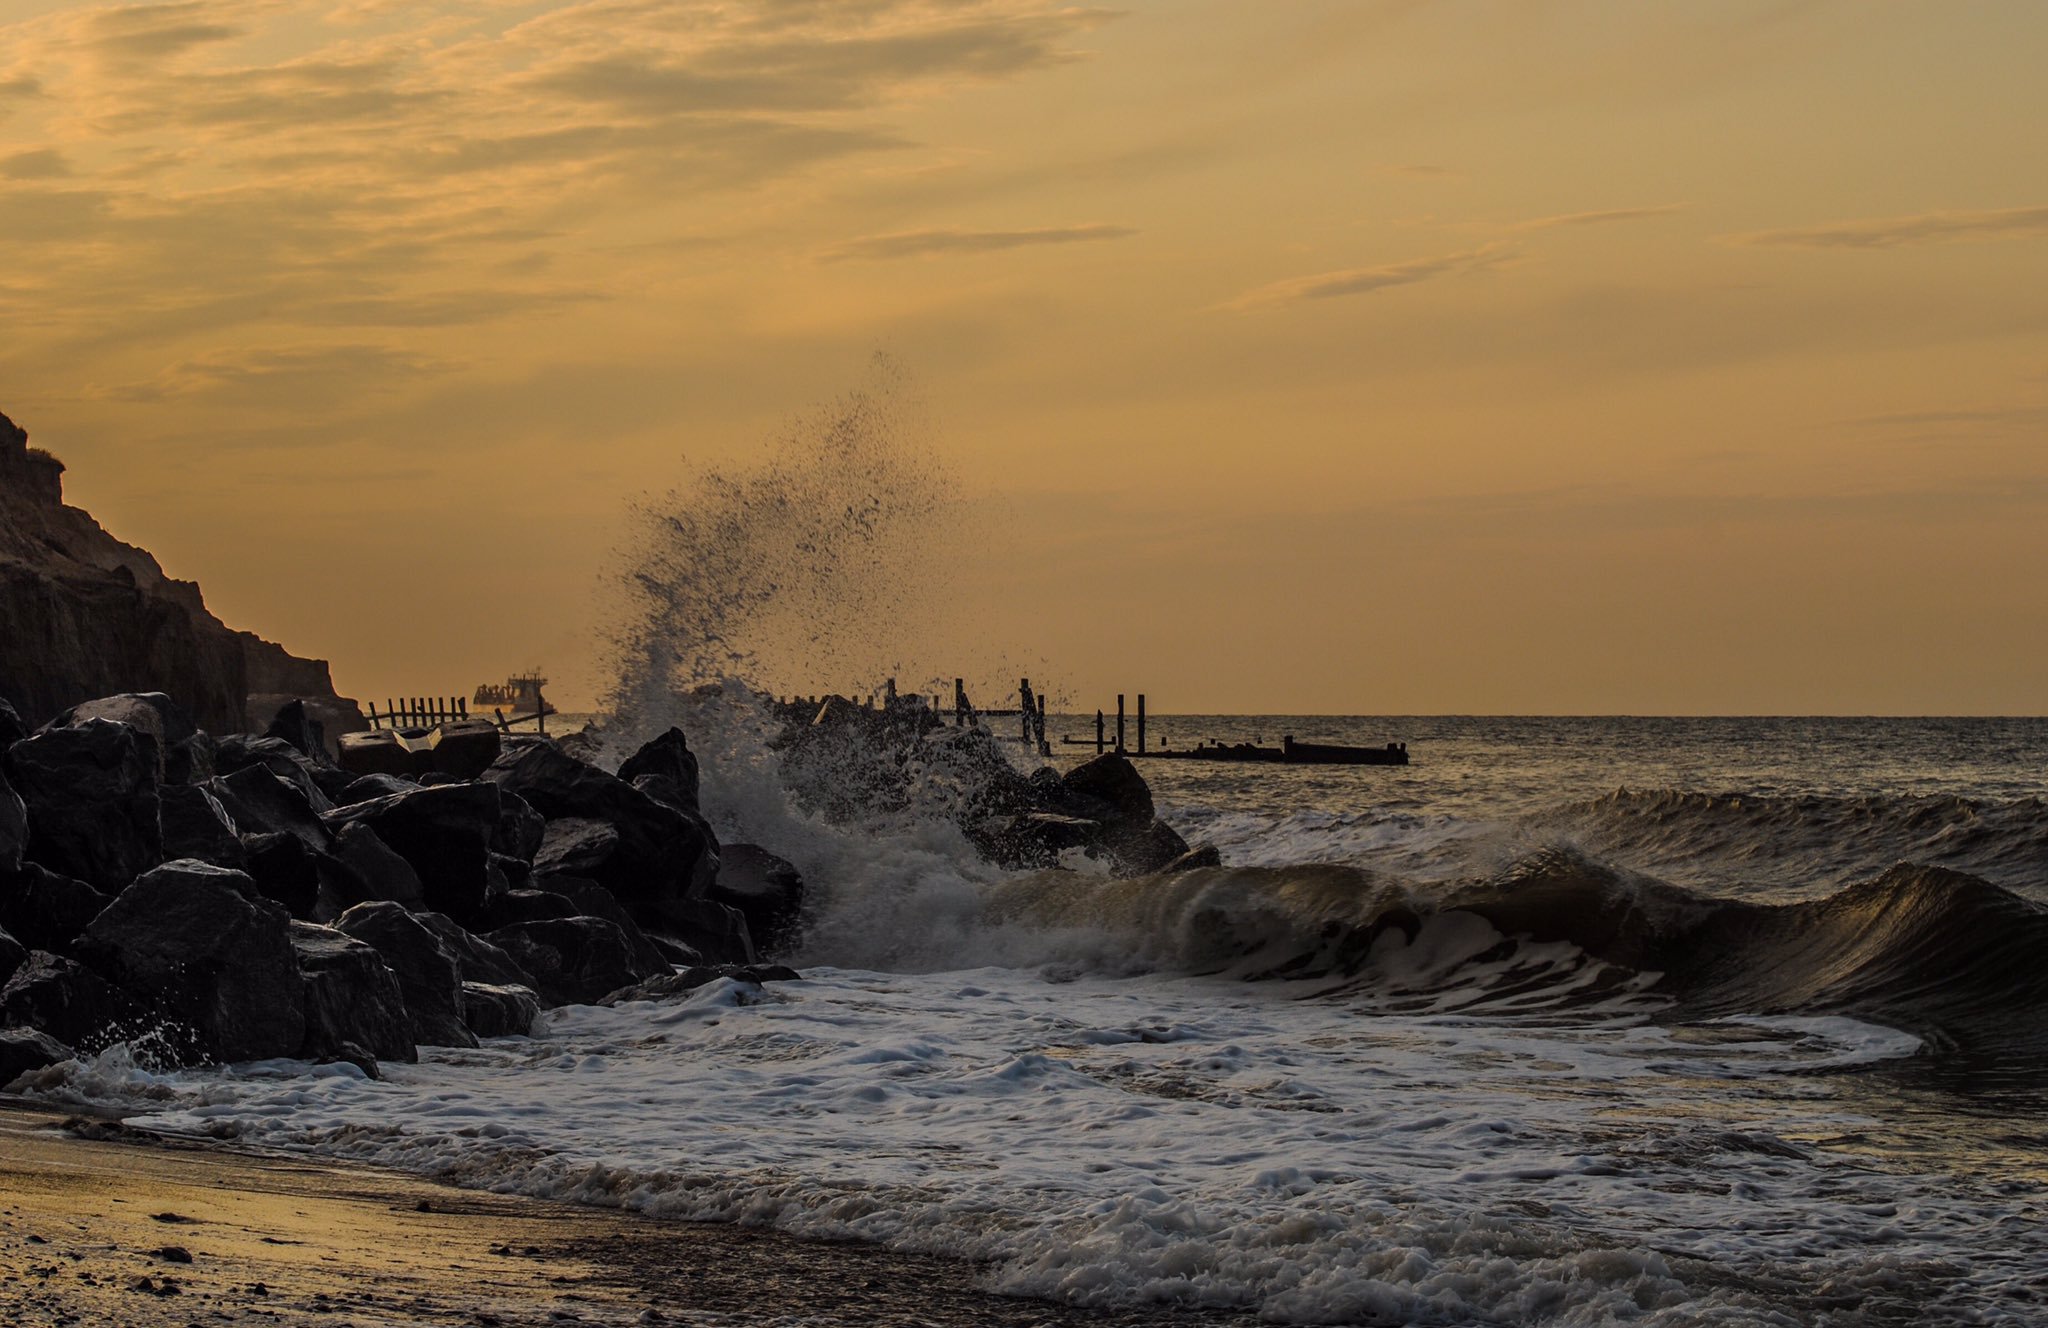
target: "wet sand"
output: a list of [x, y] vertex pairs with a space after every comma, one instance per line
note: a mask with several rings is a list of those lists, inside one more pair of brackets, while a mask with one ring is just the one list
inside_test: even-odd
[[374, 1169], [235, 1153], [158, 1138], [120, 1125], [0, 1106], [0, 1322], [18, 1327], [320, 1324], [324, 1328], [454, 1324], [498, 1328], [572, 1324], [983, 1325], [1223, 1324], [1246, 1320], [1166, 1310], [1098, 1313], [992, 1295], [978, 1288], [974, 1266], [721, 1225], [660, 1222], [608, 1211], [464, 1191]]

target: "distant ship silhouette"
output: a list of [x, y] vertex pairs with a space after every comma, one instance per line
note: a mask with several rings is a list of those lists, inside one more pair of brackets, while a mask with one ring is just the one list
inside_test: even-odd
[[504, 710], [506, 720], [552, 715], [558, 712], [544, 697], [542, 690], [549, 680], [536, 669], [524, 674], [511, 674], [503, 684], [484, 683], [478, 686], [471, 704], [477, 710]]

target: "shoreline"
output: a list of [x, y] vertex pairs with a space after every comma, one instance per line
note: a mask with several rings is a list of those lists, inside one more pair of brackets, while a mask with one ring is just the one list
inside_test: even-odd
[[246, 1152], [139, 1131], [120, 1123], [0, 1097], [0, 1318], [19, 1328], [117, 1323], [133, 1328], [178, 1328], [198, 1322], [305, 1322], [359, 1328], [428, 1324], [513, 1328], [583, 1324], [990, 1325], [994, 1327], [1249, 1323], [1246, 1317], [1154, 1307], [1102, 1311], [1003, 1296], [981, 1289], [978, 1266], [861, 1244], [813, 1242], [755, 1227], [666, 1221], [606, 1209], [464, 1189], [360, 1164]]

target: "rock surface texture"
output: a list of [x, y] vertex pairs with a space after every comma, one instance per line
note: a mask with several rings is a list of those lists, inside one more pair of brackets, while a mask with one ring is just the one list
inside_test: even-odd
[[32, 727], [83, 701], [125, 693], [165, 692], [203, 728], [220, 734], [264, 727], [284, 703], [299, 698], [332, 736], [364, 726], [355, 704], [334, 694], [326, 662], [296, 658], [274, 643], [229, 628], [207, 609], [197, 584], [169, 579], [153, 556], [111, 536], [83, 510], [63, 504], [61, 461], [29, 445], [25, 431], [0, 414], [0, 624], [0, 694]]

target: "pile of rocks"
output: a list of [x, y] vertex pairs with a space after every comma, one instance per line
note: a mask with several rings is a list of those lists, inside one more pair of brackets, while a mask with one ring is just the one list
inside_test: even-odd
[[1025, 775], [1011, 762], [1005, 742], [978, 722], [950, 727], [919, 698], [905, 698], [878, 707], [831, 695], [821, 700], [779, 704], [781, 771], [793, 794], [811, 810], [832, 820], [854, 822], [919, 806], [923, 811], [944, 810], [986, 859], [1012, 869], [1056, 866], [1072, 850], [1124, 877], [1218, 865], [1217, 850], [1207, 845], [1192, 848], [1175, 829], [1157, 817], [1150, 789], [1131, 761], [1120, 753], [1103, 754], [1063, 774], [1047, 765]]
[[475, 1045], [477, 1038], [528, 1032], [542, 1007], [599, 999], [686, 966], [762, 978], [794, 974], [761, 963], [762, 945], [793, 946], [802, 914], [803, 882], [791, 865], [752, 845], [721, 846], [698, 809], [698, 764], [679, 730], [659, 736], [611, 773], [540, 737], [503, 737], [488, 724], [463, 725], [398, 746], [407, 764], [370, 770], [390, 743], [361, 734], [330, 758], [318, 724], [299, 703], [284, 706], [264, 734], [209, 735], [165, 694], [112, 696], [73, 707], [32, 733], [0, 703], [0, 1086], [40, 1064], [126, 1042], [165, 1065], [287, 1057], [353, 1061], [374, 1074], [377, 1060], [415, 1060], [419, 1045]]

